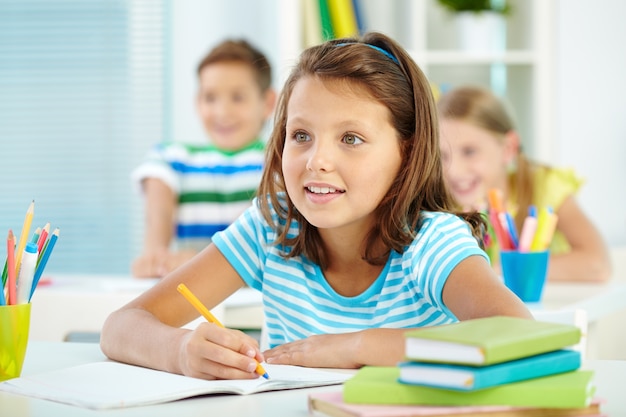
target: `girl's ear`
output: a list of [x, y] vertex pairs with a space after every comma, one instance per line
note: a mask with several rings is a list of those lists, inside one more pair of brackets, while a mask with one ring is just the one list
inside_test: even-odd
[[505, 162], [509, 165], [514, 164], [518, 155], [520, 151], [520, 140], [519, 136], [517, 132], [512, 130], [505, 134], [504, 139], [504, 152]]

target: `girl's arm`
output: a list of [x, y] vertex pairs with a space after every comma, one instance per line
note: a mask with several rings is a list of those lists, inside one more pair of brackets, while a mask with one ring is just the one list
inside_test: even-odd
[[550, 256], [548, 275], [548, 279], [554, 281], [572, 281], [605, 282], [611, 277], [611, 265], [607, 247], [602, 237], [591, 221], [584, 213], [573, 196], [569, 196], [557, 211], [558, 219], [557, 228], [564, 234], [571, 247], [571, 252]]
[[145, 225], [143, 253], [133, 261], [131, 268], [133, 276], [140, 277], [161, 277], [167, 272], [165, 263], [168, 259], [169, 247], [172, 238], [174, 226], [174, 216], [177, 206], [176, 195], [163, 181], [153, 178], [144, 179], [142, 184], [145, 198], [144, 207]]
[[190, 376], [209, 379], [257, 378], [255, 360], [262, 361], [262, 356], [254, 339], [237, 330], [224, 329], [210, 323], [202, 323], [193, 331], [179, 328], [199, 316], [195, 309], [175, 288], [182, 282], [196, 295], [207, 308], [211, 309], [243, 285], [243, 281], [215, 246], [211, 244], [193, 259], [160, 281], [152, 288], [110, 315], [105, 322], [101, 335], [101, 350], [110, 358], [118, 361]]
[[[279, 346], [264, 353], [267, 362], [315, 367], [348, 368], [357, 368], [365, 365], [394, 366], [404, 357], [404, 333], [409, 329], [388, 329], [378, 328], [351, 333], [332, 335], [318, 335]], [[449, 276], [443, 290], [443, 300], [445, 304], [459, 320], [463, 320], [498, 315], [513, 316], [532, 319], [532, 315], [521, 300], [510, 291], [498, 278], [486, 260], [479, 256], [471, 256], [459, 263]]]

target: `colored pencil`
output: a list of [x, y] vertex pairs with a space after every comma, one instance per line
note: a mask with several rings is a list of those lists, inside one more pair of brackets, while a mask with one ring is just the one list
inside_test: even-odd
[[11, 305], [17, 303], [16, 284], [16, 275], [17, 277], [15, 266], [15, 238], [11, 228], [8, 233], [7, 241], [7, 245], [8, 283], [8, 297], [7, 304]]
[[50, 223], [46, 223], [40, 235], [38, 242], [37, 241], [38, 247], [38, 252], [41, 256], [43, 252], [42, 251], [44, 244], [47, 240], [50, 228]]
[[15, 277], [18, 274], [21, 263], [22, 257], [27, 241], [27, 237], [31, 226], [34, 213], [34, 199], [29, 206], [26, 214], [20, 236], [19, 243], [17, 250], [15, 262]]
[[43, 228], [40, 227], [37, 227], [30, 241], [30, 243], [35, 243], [35, 245], [38, 241]]
[[59, 228], [56, 228], [50, 236], [50, 238], [46, 244], [44, 249], [44, 253], [41, 256], [36, 268], [33, 278], [32, 285], [30, 293], [29, 302], [32, 297], [40, 279], [44, 269], [46, 265], [53, 250], [60, 233]]

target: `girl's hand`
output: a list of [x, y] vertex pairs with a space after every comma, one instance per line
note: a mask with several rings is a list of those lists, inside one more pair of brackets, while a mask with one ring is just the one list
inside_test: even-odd
[[226, 329], [211, 323], [201, 323], [196, 329], [187, 333], [182, 340], [179, 357], [181, 374], [188, 376], [205, 379], [253, 379], [259, 377], [255, 370], [258, 362], [264, 361], [264, 357], [259, 350], [257, 342], [251, 337], [238, 330]]
[[282, 364], [321, 368], [359, 368], [362, 364], [355, 362], [355, 357], [356, 347], [360, 344], [361, 332], [354, 333], [314, 335], [304, 339], [284, 344], [264, 352], [265, 359], [268, 364]]

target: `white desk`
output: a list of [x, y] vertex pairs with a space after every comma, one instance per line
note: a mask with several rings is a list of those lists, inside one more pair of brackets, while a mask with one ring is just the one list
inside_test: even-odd
[[[0, 408], [3, 416], [20, 417], [82, 417], [87, 416], [110, 417], [162, 417], [209, 416], [302, 417], [307, 416], [307, 395], [312, 392], [324, 392], [340, 390], [340, 386], [332, 386], [262, 393], [244, 396], [238, 395], [216, 395], [183, 400], [159, 405], [106, 411], [96, 411], [58, 403], [0, 392]], [[103, 360], [104, 356], [96, 343], [30, 342], [24, 364], [23, 375], [32, 374], [80, 364]], [[626, 361], [593, 360], [585, 362], [584, 367], [595, 371], [594, 379], [597, 386], [597, 396], [606, 400], [602, 407], [602, 413], [612, 416], [626, 416], [626, 397], [623, 392], [626, 381]]]

